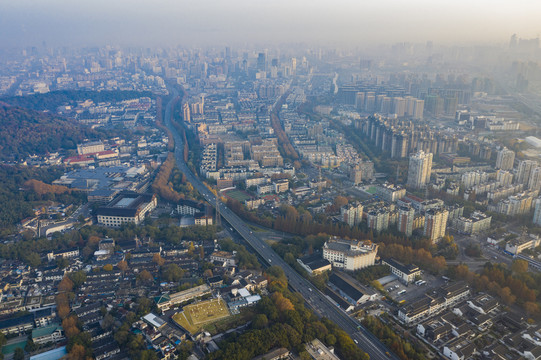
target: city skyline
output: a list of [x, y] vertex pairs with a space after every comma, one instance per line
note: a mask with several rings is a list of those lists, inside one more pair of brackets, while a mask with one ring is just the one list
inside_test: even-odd
[[156, 3], [143, 0], [132, 2], [123, 1], [72, 2], [56, 0], [41, 3], [28, 0], [0, 4], [0, 32], [4, 35], [0, 41], [0, 47], [33, 46], [45, 43], [51, 46], [95, 46], [108, 44], [121, 46], [222, 45], [305, 43], [313, 45], [370, 46], [403, 42], [468, 45], [475, 44], [506, 44], [514, 33], [523, 38], [537, 38], [541, 30], [535, 15], [541, 13], [541, 4], [527, 0], [516, 2], [507, 1], [490, 2], [486, 1], [441, 3], [418, 0], [407, 3], [391, 0], [374, 3], [359, 3], [347, 0], [331, 3], [323, 1], [287, 3], [281, 0], [268, 3], [240, 0], [226, 2], [179, 3], [167, 0]]

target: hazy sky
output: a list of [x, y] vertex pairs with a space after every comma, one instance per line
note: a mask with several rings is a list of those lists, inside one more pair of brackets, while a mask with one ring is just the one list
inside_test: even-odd
[[44, 40], [50, 46], [93, 45], [196, 45], [291, 43], [301, 42], [325, 44], [345, 44], [360, 45], [382, 43], [435, 41], [434, 43], [452, 43], [507, 42], [512, 33], [517, 33], [519, 37], [532, 38], [541, 33], [541, 0], [328, 0], [79, 0], [0, 0], [0, 47], [19, 45], [41, 45]]

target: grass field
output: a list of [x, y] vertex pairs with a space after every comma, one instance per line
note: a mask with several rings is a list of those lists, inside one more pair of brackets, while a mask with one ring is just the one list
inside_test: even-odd
[[183, 311], [174, 315], [173, 320], [191, 333], [194, 334], [201, 330], [205, 324], [211, 323], [230, 316], [230, 314], [226, 304], [222, 299], [213, 299], [189, 305], [183, 308]]
[[365, 188], [365, 191], [370, 194], [373, 195], [376, 193], [376, 187], [372, 186], [368, 187], [370, 188]]
[[229, 197], [242, 203], [244, 201], [252, 198], [249, 194], [244, 191], [236, 189], [234, 189], [232, 190], [226, 191], [224, 194], [228, 197]]

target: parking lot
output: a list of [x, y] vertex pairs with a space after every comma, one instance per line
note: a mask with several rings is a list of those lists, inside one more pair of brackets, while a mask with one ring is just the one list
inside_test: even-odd
[[397, 279], [387, 283], [384, 285], [384, 289], [388, 292], [390, 297], [394, 300], [399, 303], [402, 301], [411, 302], [421, 297], [425, 293], [431, 289], [438, 287], [446, 283], [441, 277], [439, 277], [423, 272], [421, 279], [427, 282], [422, 285], [415, 285], [415, 283], [411, 283], [406, 286], [406, 285]]

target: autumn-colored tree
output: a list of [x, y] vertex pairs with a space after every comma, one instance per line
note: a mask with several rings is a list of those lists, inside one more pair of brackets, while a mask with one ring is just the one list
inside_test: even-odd
[[122, 271], [122, 273], [126, 272], [126, 271], [128, 268], [128, 263], [124, 260], [122, 260], [117, 263], [117, 267]]
[[333, 203], [335, 207], [340, 208], [348, 204], [348, 199], [345, 197], [341, 196], [338, 196], [334, 199]]
[[507, 305], [512, 305], [516, 300], [516, 296], [513, 295], [509, 287], [505, 287], [500, 290], [499, 295], [502, 299]]
[[101, 239], [97, 236], [93, 235], [88, 238], [87, 246], [94, 248], [98, 246]]
[[64, 186], [54, 185], [50, 185], [38, 180], [32, 179], [25, 182], [23, 186], [25, 188], [32, 191], [41, 196], [47, 194], [61, 194], [66, 193], [71, 191], [70, 189]]
[[148, 282], [153, 280], [153, 277], [149, 271], [145, 270], [144, 270], [137, 276], [137, 280], [143, 282]]
[[291, 301], [283, 296], [281, 292], [276, 292], [271, 295], [271, 298], [279, 311], [282, 312], [289, 310], [294, 310], [294, 307]]
[[158, 252], [153, 255], [153, 261], [156, 265], [161, 266], [163, 266], [165, 262], [165, 261]]
[[526, 260], [520, 259], [516, 259], [518, 260], [514, 260], [511, 267], [512, 271], [516, 273], [526, 273], [528, 270], [528, 263]]
[[113, 270], [113, 265], [111, 264], [107, 264], [105, 265], [101, 268], [105, 271], [109, 272]]
[[77, 316], [73, 315], [71, 315], [63, 320], [62, 323], [62, 327], [66, 336], [68, 339], [80, 333], [80, 331], [77, 326], [77, 322], [78, 322]]
[[58, 288], [59, 292], [70, 292], [73, 290], [74, 286], [74, 284], [68, 276], [64, 276], [64, 277], [60, 282], [58, 285]]
[[168, 201], [175, 203], [179, 201], [183, 196], [183, 195], [173, 190], [169, 183], [169, 179], [172, 171], [175, 165], [175, 158], [173, 153], [169, 153], [165, 161], [161, 166], [159, 171], [151, 187], [153, 192], [157, 193], [160, 197]]
[[68, 360], [82, 360], [86, 359], [86, 350], [84, 346], [79, 344], [78, 344], [73, 345], [73, 346], [68, 354]]
[[213, 273], [211, 269], [208, 269], [204, 271], [203, 276], [207, 278], [209, 278], [213, 276]]
[[539, 304], [536, 304], [538, 303], [527, 301], [529, 302], [525, 302], [524, 307], [524, 308], [526, 312], [529, 316], [539, 316], [540, 314], [540, 309]]
[[70, 312], [69, 301], [67, 293], [59, 293], [56, 297], [57, 312], [59, 317], [62, 319], [66, 318]]

